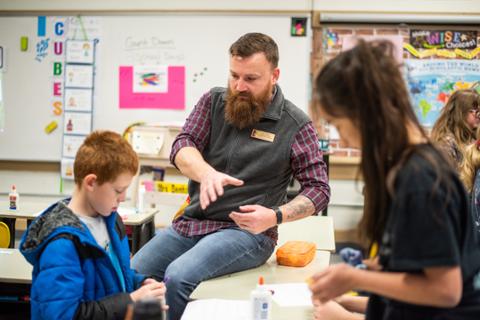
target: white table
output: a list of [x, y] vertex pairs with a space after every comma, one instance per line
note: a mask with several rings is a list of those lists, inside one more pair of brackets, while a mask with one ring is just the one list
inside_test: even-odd
[[24, 284], [31, 283], [31, 277], [32, 267], [25, 259], [18, 249], [0, 249], [0, 283], [19, 283]]
[[29, 301], [31, 285], [31, 279], [32, 267], [25, 259], [17, 249], [2, 249], [0, 251], [0, 319], [26, 319], [30, 318], [30, 306]]
[[9, 201], [0, 201], [0, 217], [8, 226], [10, 230], [10, 243], [9, 247], [12, 248], [14, 247], [15, 239], [15, 223], [18, 218], [27, 220], [27, 224], [33, 220], [45, 209], [53, 203], [61, 199], [60, 197], [26, 197], [24, 198], [20, 197], [17, 209], [13, 210], [9, 209]]
[[[192, 299], [210, 299], [215, 298], [220, 299], [247, 300], [251, 291], [255, 286], [258, 281], [259, 276], [263, 276], [266, 284], [276, 284], [294, 282], [303, 282], [309, 277], [315, 273], [329, 266], [330, 252], [318, 250], [315, 259], [307, 266], [300, 268], [280, 266], [276, 264], [275, 256], [273, 255], [266, 264], [256, 268], [224, 276], [206, 281], [202, 282], [194, 291], [191, 296]], [[313, 315], [313, 307], [281, 307], [272, 302], [272, 320], [293, 320], [312, 319]], [[200, 320], [208, 320], [206, 319], [197, 319]]]
[[[14, 248], [15, 234], [15, 222], [18, 218], [27, 220], [27, 224], [33, 220], [52, 204], [57, 201], [63, 199], [59, 197], [33, 197], [20, 198], [18, 209], [14, 210], [9, 210], [9, 201], [0, 201], [0, 218], [3, 218], [5, 222], [9, 227], [11, 236], [9, 248]], [[126, 226], [132, 226], [132, 253], [136, 253], [154, 234], [154, 218], [157, 211], [150, 209], [145, 211], [145, 212], [127, 215], [123, 222]]]
[[333, 218], [328, 216], [312, 216], [295, 221], [282, 224], [278, 227], [278, 246], [282, 245], [286, 242], [292, 240], [299, 240], [312, 242], [316, 244], [317, 250], [323, 250], [333, 252], [335, 252], [335, 248], [334, 229]]

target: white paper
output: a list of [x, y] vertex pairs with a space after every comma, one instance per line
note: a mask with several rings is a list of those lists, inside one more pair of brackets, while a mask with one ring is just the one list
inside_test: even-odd
[[334, 126], [330, 124], [328, 125], [329, 131], [329, 139], [332, 140], [339, 140], [340, 138], [339, 134], [335, 126]]
[[164, 66], [133, 66], [133, 87], [132, 89], [134, 93], [164, 93], [168, 92], [168, 66], [162, 65]]
[[155, 155], [159, 154], [162, 149], [165, 138], [165, 131], [158, 132], [154, 131], [150, 132], [146, 131], [140, 131], [134, 130], [132, 136], [132, 146], [135, 152], [142, 154], [146, 154]]
[[92, 117], [91, 113], [84, 113], [64, 112], [64, 134], [69, 134], [76, 135], [74, 134], [83, 135], [88, 135], [91, 131], [91, 124]]
[[93, 65], [73, 65], [67, 64], [65, 72], [65, 87], [89, 88], [93, 87]]
[[197, 300], [188, 303], [185, 311], [181, 319], [184, 320], [226, 320], [224, 319], [233, 320], [250, 320], [249, 314], [250, 310], [250, 304], [248, 300], [235, 300], [213, 299], [203, 299]]
[[68, 32], [66, 34], [68, 39], [79, 39], [83, 40], [94, 39], [100, 39], [103, 31], [101, 22], [104, 17], [96, 16], [70, 16], [67, 20], [68, 27], [67, 30]]
[[0, 132], [4, 132], [3, 131], [5, 127], [5, 109], [3, 103], [3, 89], [2, 78], [3, 76], [1, 71], [0, 74]]
[[62, 156], [65, 157], [71, 158], [75, 158], [77, 152], [79, 148], [83, 142], [86, 136], [76, 136], [64, 135], [63, 140], [63, 151]]
[[94, 50], [94, 41], [89, 41], [68, 40], [66, 43], [66, 63], [82, 63], [93, 64]]
[[73, 172], [74, 164], [74, 159], [69, 159], [63, 158], [61, 161], [61, 174], [62, 178], [72, 180], [74, 179], [74, 170]]
[[1, 71], [4, 67], [4, 51], [2, 46], [0, 46], [0, 69]]
[[311, 298], [312, 294], [308, 287], [306, 283], [299, 283], [289, 283], [277, 284], [265, 285], [266, 288], [273, 291], [272, 299], [280, 306], [285, 307], [308, 306], [313, 306]]
[[131, 215], [138, 214], [138, 212], [137, 208], [133, 207], [126, 207], [120, 206], [117, 210], [118, 214], [123, 218], [126, 218]]
[[92, 111], [92, 89], [76, 89], [66, 88], [65, 91], [65, 111]]

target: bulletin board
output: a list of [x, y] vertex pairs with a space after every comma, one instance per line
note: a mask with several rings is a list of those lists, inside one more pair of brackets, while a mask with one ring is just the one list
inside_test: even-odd
[[318, 72], [326, 61], [332, 58], [342, 51], [346, 39], [353, 37], [361, 37], [382, 38], [396, 36], [400, 37], [403, 44], [401, 44], [403, 59], [402, 64], [407, 87], [414, 110], [421, 124], [427, 128], [431, 128], [438, 117], [449, 96], [456, 90], [474, 88], [480, 92], [480, 28], [476, 25], [433, 25], [330, 25], [326, 24], [314, 29], [313, 44], [315, 53], [312, 57], [313, 73]]
[[[47, 16], [44, 22], [45, 35], [38, 36], [39, 20], [37, 16], [0, 17], [0, 45], [3, 49], [2, 83], [3, 87], [4, 129], [0, 134], [0, 160], [60, 161], [62, 151], [63, 117], [55, 114], [55, 103], [64, 97], [52, 94], [60, 88], [53, 85], [57, 80], [64, 84], [65, 74], [58, 75], [58, 62], [62, 62], [60, 46], [54, 44], [73, 38], [80, 40], [97, 40], [96, 49], [93, 94], [94, 104], [93, 129], [108, 129], [121, 132], [130, 124], [138, 121], [182, 125], [198, 99], [213, 86], [226, 86], [228, 77], [229, 47], [238, 37], [247, 32], [263, 32], [275, 39], [280, 49], [280, 85], [286, 98], [307, 112], [310, 93], [310, 59], [311, 35], [300, 37], [291, 35], [292, 15], [256, 15], [164, 14], [151, 16], [147, 15], [95, 16], [78, 18]], [[160, 67], [171, 76], [167, 84], [173, 96], [155, 95], [153, 103], [148, 95], [134, 95], [131, 83], [124, 83], [135, 76], [135, 72], [145, 67]], [[139, 73], [147, 85], [153, 80], [145, 70]], [[44, 129], [54, 121], [58, 123], [57, 128], [47, 134]], [[42, 40], [49, 39], [48, 46], [44, 51], [39, 51]], [[61, 32], [56, 28], [62, 26]]]

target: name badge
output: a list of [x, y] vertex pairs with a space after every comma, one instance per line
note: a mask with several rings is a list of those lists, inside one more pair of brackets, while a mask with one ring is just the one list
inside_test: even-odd
[[253, 129], [251, 135], [252, 138], [254, 138], [265, 141], [269, 142], [273, 142], [275, 138], [275, 134], [264, 131]]

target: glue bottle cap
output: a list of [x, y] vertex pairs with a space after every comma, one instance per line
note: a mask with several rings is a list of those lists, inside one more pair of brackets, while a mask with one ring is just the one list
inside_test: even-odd
[[258, 281], [258, 285], [264, 285], [264, 280], [263, 276], [260, 276]]

